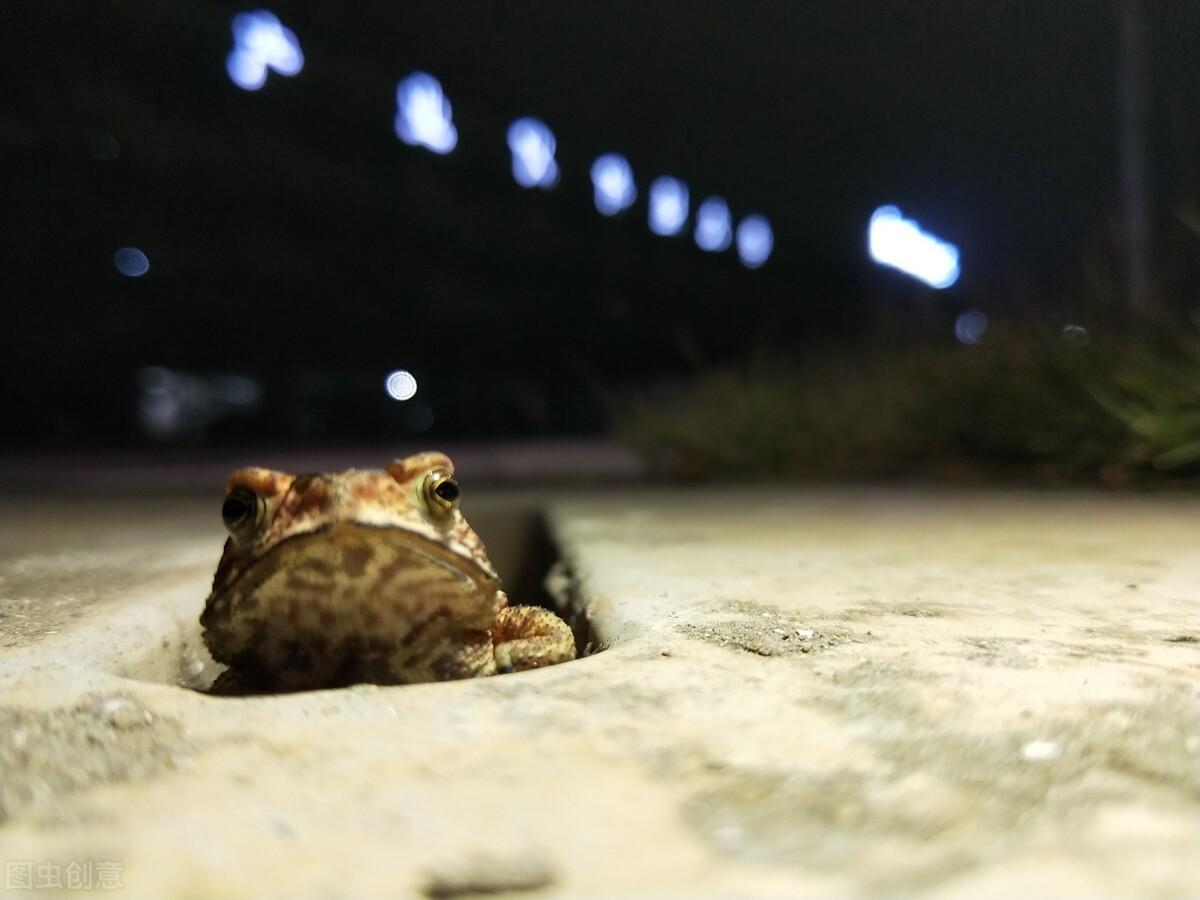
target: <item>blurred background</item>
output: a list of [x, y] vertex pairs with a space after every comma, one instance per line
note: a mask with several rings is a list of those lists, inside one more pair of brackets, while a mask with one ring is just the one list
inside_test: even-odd
[[566, 446], [595, 448], [596, 467], [673, 479], [922, 477], [1116, 483], [1192, 483], [1200, 469], [1200, 5], [1191, 2], [887, 0], [872, 3], [558, 2], [355, 3], [274, 1], [269, 8], [195, 0], [96, 3], [12, 0], [0, 28], [0, 288], [2, 299], [3, 448], [12, 459], [111, 452], [126, 459], [239, 458], [248, 451], [523, 445], [546, 471]]

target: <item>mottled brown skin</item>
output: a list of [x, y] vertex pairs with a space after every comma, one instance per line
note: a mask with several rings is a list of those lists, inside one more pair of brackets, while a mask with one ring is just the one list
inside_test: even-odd
[[441, 453], [424, 453], [393, 462], [386, 470], [359, 470], [300, 476], [258, 468], [239, 469], [228, 478], [226, 494], [257, 498], [257, 517], [243, 529], [231, 529], [201, 620], [204, 639], [214, 658], [230, 667], [213, 687], [218, 693], [287, 691], [333, 687], [357, 683], [400, 684], [465, 678], [535, 668], [575, 658], [571, 629], [550, 611], [537, 607], [510, 607], [482, 543], [455, 503], [448, 509], [431, 502], [427, 488], [431, 472], [453, 476], [453, 463]]

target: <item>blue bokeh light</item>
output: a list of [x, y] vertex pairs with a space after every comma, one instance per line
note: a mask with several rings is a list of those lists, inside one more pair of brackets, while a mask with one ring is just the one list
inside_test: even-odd
[[267, 65], [262, 59], [250, 53], [235, 48], [227, 58], [226, 63], [227, 72], [234, 83], [244, 90], [253, 91], [260, 89], [265, 83], [267, 72]]
[[396, 95], [398, 108], [395, 120], [395, 133], [404, 143], [415, 146], [421, 146], [439, 154], [446, 154], [453, 150], [457, 143], [457, 131], [452, 122], [452, 108], [435, 76], [418, 70], [399, 82]]
[[651, 231], [657, 235], [670, 236], [678, 234], [686, 223], [689, 210], [689, 193], [685, 183], [671, 176], [661, 176], [653, 181], [649, 189], [648, 222]]
[[631, 206], [637, 197], [637, 192], [631, 168], [627, 160], [619, 154], [609, 153], [598, 157], [591, 166], [590, 174], [594, 189], [594, 202], [599, 212], [607, 216], [615, 215]]
[[707, 252], [720, 252], [729, 248], [732, 242], [732, 224], [730, 210], [724, 199], [714, 195], [703, 201], [697, 209], [694, 239], [698, 247]]
[[140, 277], [147, 273], [149, 269], [149, 262], [147, 256], [140, 249], [133, 247], [125, 247], [117, 250], [114, 254], [113, 259], [116, 269], [125, 276], [133, 278]]
[[757, 268], [764, 264], [773, 250], [774, 239], [772, 230], [767, 220], [763, 216], [755, 214], [745, 217], [738, 225], [736, 231], [737, 251], [742, 264], [748, 268]]
[[260, 89], [265, 83], [268, 68], [286, 76], [293, 76], [303, 69], [304, 58], [295, 34], [283, 26], [275, 15], [265, 10], [235, 15], [232, 24], [234, 47], [226, 61], [227, 72], [236, 85], [245, 90], [254, 91]]
[[956, 337], [961, 343], [971, 345], [981, 343], [988, 327], [988, 320], [986, 315], [978, 309], [968, 309], [960, 314], [956, 319], [954, 329]]
[[904, 218], [897, 206], [888, 205], [877, 208], [871, 217], [868, 233], [868, 249], [873, 260], [879, 264], [895, 268], [937, 289], [948, 288], [958, 280], [960, 273], [959, 252], [956, 246], [922, 230], [917, 222]]
[[515, 120], [508, 129], [507, 142], [512, 154], [512, 170], [515, 181], [525, 188], [539, 187], [549, 189], [557, 184], [559, 172], [555, 158], [556, 142], [552, 131], [539, 119], [526, 117]]

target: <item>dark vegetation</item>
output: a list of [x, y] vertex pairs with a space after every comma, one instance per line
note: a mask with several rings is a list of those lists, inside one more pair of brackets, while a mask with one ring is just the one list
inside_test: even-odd
[[1195, 480], [1200, 474], [1200, 337], [1194, 328], [1184, 333], [1132, 337], [1061, 334], [1042, 329], [994, 327], [979, 346], [924, 342], [889, 351], [823, 354], [800, 359], [762, 358], [742, 367], [703, 374], [693, 382], [638, 399], [619, 416], [619, 434], [648, 459], [657, 475], [680, 479], [932, 477], [969, 480], [1002, 477], [1051, 482], [1120, 484], [1161, 480]]

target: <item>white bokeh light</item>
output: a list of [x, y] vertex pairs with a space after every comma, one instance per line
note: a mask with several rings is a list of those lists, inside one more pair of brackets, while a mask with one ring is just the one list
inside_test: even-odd
[[283, 26], [275, 15], [265, 10], [235, 15], [232, 24], [234, 47], [226, 61], [226, 69], [231, 79], [242, 89], [256, 91], [264, 85], [269, 68], [284, 76], [293, 76], [303, 69], [304, 58], [295, 34]]
[[519, 118], [510, 125], [507, 135], [507, 142], [512, 154], [512, 170], [515, 181], [525, 188], [539, 187], [549, 189], [557, 184], [559, 172], [554, 156], [556, 148], [555, 137], [549, 128], [537, 118]]
[[773, 232], [766, 218], [760, 215], [754, 214], [746, 217], [738, 224], [735, 236], [738, 254], [742, 264], [748, 268], [757, 268], [764, 264], [771, 254], [774, 243]]
[[146, 254], [136, 247], [125, 247], [117, 250], [113, 257], [114, 265], [121, 274], [133, 278], [140, 277], [149, 271], [149, 262]]
[[904, 218], [897, 207], [889, 205], [877, 208], [871, 218], [868, 233], [868, 249], [873, 260], [879, 264], [895, 268], [937, 289], [947, 288], [957, 282], [960, 272], [958, 247], [922, 230], [917, 222]]
[[732, 242], [732, 225], [729, 207], [722, 197], [712, 196], [703, 201], [697, 209], [694, 239], [698, 247], [707, 252], [720, 252], [729, 248]]
[[391, 372], [385, 379], [385, 390], [391, 398], [398, 401], [407, 401], [417, 394], [417, 382], [415, 378], [409, 371], [401, 369]]
[[956, 337], [961, 343], [971, 345], [981, 343], [988, 327], [988, 318], [982, 311], [975, 309], [970, 309], [961, 313], [956, 319], [954, 329]]
[[661, 176], [653, 181], [649, 189], [648, 214], [648, 223], [651, 231], [657, 235], [670, 236], [678, 234], [686, 223], [689, 210], [689, 193], [685, 183], [671, 176]]
[[598, 211], [607, 216], [615, 215], [631, 206], [637, 197], [637, 192], [631, 168], [627, 160], [619, 154], [609, 153], [598, 157], [591, 166], [590, 174], [594, 189], [594, 201]]
[[398, 107], [394, 125], [397, 136], [406, 144], [424, 147], [438, 154], [446, 154], [453, 150], [457, 143], [457, 131], [452, 122], [452, 108], [437, 79], [428, 73], [417, 71], [399, 82], [396, 95]]

